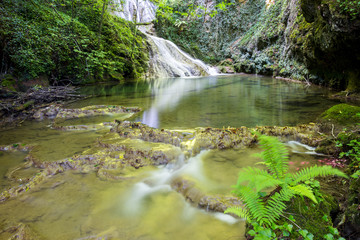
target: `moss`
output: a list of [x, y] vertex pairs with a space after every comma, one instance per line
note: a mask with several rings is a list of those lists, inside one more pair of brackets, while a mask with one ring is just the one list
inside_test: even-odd
[[1, 86], [6, 88], [11, 91], [16, 91], [15, 87], [16, 85], [16, 80], [12, 75], [8, 74], [6, 74], [6, 76], [5, 74], [1, 80]]
[[[329, 232], [328, 228], [333, 226], [331, 218], [330, 219], [331, 212], [338, 210], [338, 205], [333, 197], [329, 195], [322, 193], [322, 200], [319, 201], [319, 204], [316, 204], [309, 200], [303, 198], [299, 196], [294, 198], [290, 201], [289, 206], [286, 211], [294, 216], [296, 222], [301, 228], [306, 230], [314, 235], [314, 239], [324, 239], [323, 236]], [[295, 233], [291, 239], [298, 239]], [[283, 221], [287, 222], [286, 220]]]
[[358, 179], [351, 179], [349, 190], [348, 201], [347, 199], [348, 205], [348, 206], [345, 213], [346, 217], [346, 219], [350, 222], [352, 226], [356, 227], [356, 229], [359, 233], [360, 229], [360, 178], [356, 178]]
[[339, 104], [332, 107], [326, 111], [322, 114], [322, 118], [326, 120], [331, 120], [341, 124], [347, 124], [345, 125], [355, 124], [360, 122], [360, 116], [356, 114], [360, 113], [360, 107], [347, 104]]
[[360, 92], [360, 83], [359, 79], [360, 77], [358, 72], [353, 71], [348, 74], [348, 82], [346, 91], [351, 92]]
[[15, 108], [16, 111], [22, 111], [34, 105], [35, 103], [35, 101], [33, 100], [29, 100], [31, 101], [28, 101], [21, 105]]

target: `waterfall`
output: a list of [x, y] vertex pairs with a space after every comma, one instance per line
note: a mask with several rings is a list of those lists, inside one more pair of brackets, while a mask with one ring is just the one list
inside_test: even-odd
[[147, 34], [146, 35], [151, 46], [150, 58], [151, 56], [150, 65], [151, 70], [150, 75], [158, 78], [173, 77], [180, 77], [201, 76], [212, 75], [216, 74], [216, 70], [207, 66], [207, 65], [200, 60], [192, 58], [191, 56], [183, 51], [171, 41], [167, 40]]
[[[149, 70], [146, 78], [157, 78], [182, 77], [215, 75], [218, 73], [215, 69], [208, 66], [200, 60], [192, 58], [191, 56], [183, 51], [171, 41], [160, 38], [147, 33], [146, 34], [148, 28], [142, 27], [138, 29], [146, 35], [150, 49], [150, 53]], [[137, 16], [136, 22], [140, 23], [145, 23], [150, 22], [155, 19], [156, 11], [156, 7], [150, 0], [116, 0], [120, 7], [114, 14], [129, 21], [133, 21], [134, 16]]]
[[156, 10], [156, 6], [150, 1], [146, 0], [116, 0], [115, 3], [119, 6], [118, 10], [114, 12], [115, 14], [116, 15], [124, 19], [129, 21], [133, 21], [135, 19], [133, 19], [136, 13], [137, 19], [136, 23], [137, 22], [141, 23], [150, 22], [155, 19]]

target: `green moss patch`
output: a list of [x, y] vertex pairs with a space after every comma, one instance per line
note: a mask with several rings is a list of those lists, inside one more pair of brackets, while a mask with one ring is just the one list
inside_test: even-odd
[[326, 111], [322, 114], [322, 118], [326, 120], [331, 120], [341, 124], [351, 125], [350, 124], [360, 123], [360, 107], [346, 104], [339, 104], [332, 107]]

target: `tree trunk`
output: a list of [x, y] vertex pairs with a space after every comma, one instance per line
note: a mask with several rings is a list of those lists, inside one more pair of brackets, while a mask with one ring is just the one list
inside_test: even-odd
[[100, 49], [101, 35], [102, 32], [103, 22], [104, 17], [106, 8], [107, 8], [108, 0], [104, 0], [102, 10], [101, 18], [99, 26], [98, 41], [98, 49]]

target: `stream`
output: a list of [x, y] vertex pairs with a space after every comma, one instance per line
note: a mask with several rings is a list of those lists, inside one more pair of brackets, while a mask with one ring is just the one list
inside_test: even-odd
[[[119, 181], [104, 180], [98, 177], [94, 172], [82, 173], [70, 170], [52, 176], [34, 188], [18, 196], [0, 204], [0, 239], [8, 239], [9, 233], [4, 231], [9, 227], [21, 223], [26, 224], [39, 239], [215, 239], [244, 239], [244, 221], [218, 212], [213, 212], [198, 208], [171, 188], [171, 182], [177, 178], [183, 178], [193, 182], [198, 190], [212, 196], [216, 195], [231, 196], [231, 185], [236, 184], [237, 174], [242, 167], [254, 165], [260, 160], [253, 155], [261, 150], [257, 146], [253, 148], [220, 150], [204, 150], [199, 154], [187, 159], [180, 153], [178, 158], [166, 165], [156, 166], [145, 166], [138, 169], [133, 168], [125, 170], [126, 179]], [[278, 126], [288, 126], [315, 121], [319, 114], [338, 102], [328, 99], [329, 92], [321, 88], [286, 82], [266, 77], [250, 75], [224, 75], [206, 77], [165, 79], [161, 81], [141, 82], [125, 85], [102, 85], [83, 87], [80, 92], [94, 97], [69, 104], [67, 108], [79, 108], [91, 105], [121, 105], [131, 107], [139, 107], [144, 109], [130, 118], [131, 121], [141, 122], [155, 128], [186, 131], [198, 127], [230, 127]], [[109, 127], [90, 130], [63, 131], [50, 128], [53, 120], [27, 121], [19, 127], [2, 131], [0, 135], [0, 145], [22, 144], [35, 146], [31, 154], [41, 161], [54, 161], [64, 159], [97, 148], [95, 144], [97, 139], [109, 134]], [[21, 183], [15, 183], [6, 177], [8, 171], [23, 163], [27, 152], [4, 152], [0, 151], [0, 161], [1, 191]], [[316, 164], [318, 158], [313, 149], [305, 145], [290, 141], [288, 145], [291, 152], [290, 169], [296, 170], [304, 165]], [[81, 118], [64, 121], [65, 125], [86, 125], [112, 121], [129, 117], [125, 114]], [[150, 143], [139, 140], [120, 140], [143, 149], [158, 147], [155, 143]], [[31, 167], [20, 170], [17, 174], [26, 178], [38, 173], [40, 169]], [[179, 147], [173, 151], [180, 151]]]

